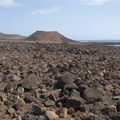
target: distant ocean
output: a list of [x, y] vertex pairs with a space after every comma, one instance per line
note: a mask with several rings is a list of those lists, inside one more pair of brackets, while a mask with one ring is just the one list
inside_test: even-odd
[[108, 46], [119, 47], [120, 47], [120, 44], [113, 44], [109, 45], [106, 46]]

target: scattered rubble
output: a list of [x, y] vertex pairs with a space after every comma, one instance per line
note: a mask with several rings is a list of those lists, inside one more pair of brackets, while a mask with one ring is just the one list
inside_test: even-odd
[[120, 48], [116, 48], [108, 47], [97, 45], [69, 45], [45, 44], [41, 44], [37, 42], [34, 43], [30, 42], [0, 42], [0, 119], [3, 120], [119, 120], [120, 118]]

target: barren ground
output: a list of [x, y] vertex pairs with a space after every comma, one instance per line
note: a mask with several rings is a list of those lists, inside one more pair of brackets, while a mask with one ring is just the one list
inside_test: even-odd
[[0, 44], [0, 120], [120, 120], [120, 48], [106, 47], [98, 45], [68, 45], [46, 44], [41, 44], [37, 42], [33, 43], [34, 42], [5, 42], [1, 41]]

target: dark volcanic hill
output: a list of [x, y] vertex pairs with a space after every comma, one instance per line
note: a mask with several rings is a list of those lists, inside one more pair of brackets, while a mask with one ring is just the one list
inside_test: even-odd
[[24, 40], [31, 41], [39, 41], [41, 43], [51, 43], [66, 44], [72, 44], [79, 43], [77, 42], [66, 37], [65, 37], [56, 31], [47, 32], [43, 31], [37, 31], [31, 35]]
[[25, 39], [25, 37], [20, 35], [14, 34], [8, 34], [0, 33], [0, 40], [18, 40]]

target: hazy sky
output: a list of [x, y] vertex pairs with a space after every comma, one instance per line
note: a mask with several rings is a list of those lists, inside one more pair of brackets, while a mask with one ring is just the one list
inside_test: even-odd
[[108, 39], [120, 39], [120, 0], [0, 0], [0, 32], [9, 33], [16, 33], [24, 35], [28, 35], [36, 31], [36, 30], [47, 31], [57, 31], [70, 38], [82, 40], [95, 39], [100, 40], [100, 39], [104, 40]]

